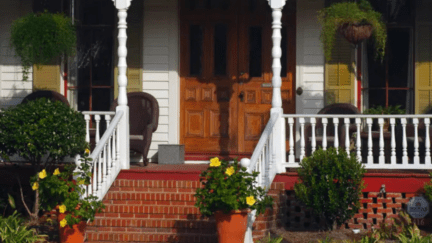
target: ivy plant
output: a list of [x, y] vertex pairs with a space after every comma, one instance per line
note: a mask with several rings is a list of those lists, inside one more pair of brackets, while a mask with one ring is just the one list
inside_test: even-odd
[[14, 21], [11, 28], [11, 44], [15, 49], [16, 55], [20, 57], [23, 68], [23, 79], [27, 80], [30, 67], [35, 64], [39, 69], [40, 65], [49, 63], [53, 61], [57, 58], [63, 55], [70, 55], [74, 54], [76, 45], [76, 31], [71, 19], [63, 14], [56, 14], [45, 12], [41, 13], [31, 13]]
[[374, 11], [369, 1], [365, 0], [361, 0], [358, 2], [343, 2], [331, 4], [329, 7], [323, 9], [318, 12], [318, 19], [322, 27], [320, 39], [323, 44], [326, 59], [331, 61], [331, 54], [334, 47], [334, 44], [337, 32], [340, 27], [345, 24], [370, 24], [372, 27], [372, 36], [375, 42], [376, 57], [383, 59], [385, 51], [387, 36], [386, 24], [382, 21], [382, 17], [381, 13]]

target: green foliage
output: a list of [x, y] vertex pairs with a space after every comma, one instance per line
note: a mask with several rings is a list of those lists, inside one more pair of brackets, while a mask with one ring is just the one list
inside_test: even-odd
[[363, 114], [406, 114], [406, 110], [404, 109], [400, 109], [401, 105], [398, 105], [385, 107], [378, 105], [364, 111]]
[[55, 163], [67, 156], [73, 156], [81, 152], [86, 148], [85, 135], [85, 121], [83, 115], [59, 101], [53, 102], [43, 98], [23, 104], [20, 104], [15, 107], [11, 108], [0, 113], [0, 151], [9, 155], [17, 154], [32, 163], [36, 171], [39, 171], [43, 156], [48, 154], [45, 166], [49, 163]]
[[425, 195], [428, 201], [431, 202], [432, 202], [432, 172], [430, 172], [431, 181], [429, 183], [425, 183], [424, 187], [425, 193]]
[[[56, 170], [53, 174], [47, 173], [45, 170], [33, 176], [30, 180], [34, 190], [38, 190], [39, 192], [41, 204], [41, 208], [49, 211], [58, 205], [66, 207], [66, 212], [61, 212], [66, 214], [65, 218], [66, 224], [71, 227], [81, 221], [88, 221], [93, 222], [96, 213], [100, 213], [106, 206], [95, 196], [88, 196], [82, 199], [79, 196], [85, 194], [87, 186], [91, 184], [91, 180], [92, 174], [91, 169], [92, 159], [88, 157], [88, 153], [85, 153], [78, 168], [77, 172], [73, 171], [77, 169], [75, 164], [72, 164], [65, 166], [65, 171], [58, 173], [60, 170]], [[72, 176], [76, 176], [76, 180], [72, 180]], [[35, 182], [39, 185], [35, 187]]]
[[268, 233], [268, 237], [266, 237], [260, 240], [258, 243], [278, 243], [282, 242], [283, 238], [282, 237], [274, 238], [271, 237], [270, 233]]
[[327, 235], [326, 234], [326, 238], [323, 240], [318, 240], [318, 243], [333, 243], [336, 241], [332, 239], [334, 238], [332, 238]]
[[55, 58], [64, 54], [66, 55], [70, 55], [74, 53], [76, 44], [76, 32], [74, 27], [70, 18], [62, 14], [54, 14], [45, 12], [43, 13], [31, 13], [14, 21], [11, 28], [11, 43], [14, 48], [16, 53], [21, 59], [22, 64], [24, 68], [24, 80], [26, 80], [28, 76], [28, 71], [31, 65], [47, 64]]
[[[240, 166], [236, 159], [231, 166], [228, 161], [221, 160], [220, 162], [218, 158], [213, 158], [207, 170], [203, 171], [200, 175], [200, 180], [204, 187], [196, 190], [195, 196], [197, 199], [195, 206], [199, 208], [202, 215], [209, 216], [215, 212], [221, 210], [225, 213], [227, 213], [232, 210], [252, 209], [251, 210], [257, 209], [257, 214], [264, 213], [265, 208], [272, 205], [273, 200], [270, 196], [266, 196], [266, 192], [263, 188], [256, 186], [255, 179], [258, 176], [259, 172], [248, 173], [245, 168]], [[252, 197], [255, 202], [251, 203]], [[230, 169], [233, 173], [230, 175]]]
[[40, 242], [44, 242], [46, 235], [38, 235], [34, 229], [30, 229], [25, 226], [22, 220], [16, 210], [13, 214], [6, 218], [0, 217], [0, 236], [1, 242], [6, 243], [27, 243]]
[[351, 154], [350, 159], [342, 148], [336, 149], [331, 147], [326, 150], [320, 149], [315, 151], [311, 156], [303, 159], [300, 164], [301, 168], [298, 169], [299, 182], [294, 185], [296, 197], [301, 201], [317, 215], [324, 217], [327, 228], [333, 230], [336, 223], [339, 226], [349, 219], [353, 217], [360, 207], [359, 201], [362, 189], [364, 188], [362, 178], [365, 172], [365, 170], [361, 163], [357, 161], [355, 154]]
[[335, 3], [326, 8], [323, 9], [318, 12], [318, 19], [322, 27], [321, 37], [320, 38], [324, 46], [325, 56], [327, 60], [331, 60], [331, 53], [333, 49], [336, 36], [339, 27], [347, 23], [350, 24], [372, 24], [372, 37], [374, 38], [375, 42], [376, 57], [383, 59], [385, 53], [385, 49], [387, 37], [387, 32], [385, 23], [381, 19], [381, 13], [374, 11], [368, 0], [361, 0], [358, 2], [345, 2]]

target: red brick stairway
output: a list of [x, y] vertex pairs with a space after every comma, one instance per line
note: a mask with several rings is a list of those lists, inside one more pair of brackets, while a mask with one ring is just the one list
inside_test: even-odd
[[[117, 179], [104, 198], [106, 208], [103, 213], [97, 214], [94, 222], [88, 225], [86, 234], [87, 238], [86, 242], [186, 242], [190, 243], [199, 242], [217, 242], [216, 226], [213, 217], [205, 218], [199, 214], [199, 209], [194, 206], [195, 202], [194, 194], [196, 189], [201, 183], [197, 180], [193, 180], [191, 176], [181, 179], [177, 177], [173, 180], [155, 180], [156, 174], [150, 176], [154, 180], [142, 179]], [[269, 193], [275, 200], [273, 210], [268, 209], [265, 214], [258, 217], [255, 221], [253, 235], [255, 239], [262, 238], [268, 231], [272, 227], [282, 223], [282, 211], [285, 193], [283, 182], [274, 182]], [[166, 171], [158, 173], [165, 174], [159, 178], [167, 177]], [[118, 178], [125, 178], [122, 171]]]

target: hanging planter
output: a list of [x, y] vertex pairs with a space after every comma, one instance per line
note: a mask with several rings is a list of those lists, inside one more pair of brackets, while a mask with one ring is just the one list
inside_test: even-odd
[[216, 211], [213, 216], [215, 217], [218, 234], [219, 243], [231, 243], [244, 242], [245, 235], [247, 227], [248, 213], [252, 210], [246, 209], [248, 210], [233, 210], [227, 214], [223, 213], [223, 211]]
[[361, 0], [358, 2], [343, 2], [333, 4], [319, 12], [318, 19], [322, 26], [322, 29], [320, 39], [323, 44], [326, 59], [331, 61], [331, 55], [334, 45], [336, 34], [339, 33], [343, 36], [350, 42], [356, 45], [362, 41], [371, 37], [374, 39], [375, 45], [376, 57], [382, 60], [384, 56], [387, 37], [387, 32], [385, 23], [380, 19], [382, 18], [381, 13], [374, 11], [368, 0]]
[[356, 45], [370, 37], [372, 33], [372, 25], [368, 24], [362, 24], [352, 23], [354, 24], [345, 23], [339, 27], [338, 32], [343, 36], [344, 36], [347, 41], [351, 43]]
[[11, 28], [11, 45], [14, 47], [16, 55], [20, 57], [23, 68], [23, 79], [27, 81], [29, 69], [33, 65], [37, 65], [47, 64], [56, 60], [55, 59], [64, 55], [71, 55], [74, 53], [76, 45], [76, 32], [71, 19], [61, 14], [54, 14], [46, 12], [36, 14], [32, 13], [27, 15], [14, 21]]

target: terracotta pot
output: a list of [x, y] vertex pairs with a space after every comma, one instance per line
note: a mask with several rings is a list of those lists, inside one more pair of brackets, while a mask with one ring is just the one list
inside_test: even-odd
[[366, 24], [346, 23], [339, 27], [338, 32], [343, 36], [351, 43], [356, 45], [357, 44], [364, 40], [369, 38], [371, 36], [372, 32], [372, 25], [368, 24]]
[[225, 214], [221, 211], [215, 211], [214, 215], [218, 232], [219, 243], [243, 243], [244, 241], [247, 225], [248, 213], [251, 211], [248, 209], [246, 210], [232, 210], [229, 214]]
[[[59, 223], [59, 231], [60, 243], [82, 243], [84, 242], [85, 230], [87, 224], [85, 221], [81, 221], [77, 224], [73, 224], [72, 228], [67, 225], [64, 227], [60, 227], [60, 221], [61, 221], [66, 217], [66, 213], [59, 213], [58, 208], [58, 206], [56, 206], [58, 215], [57, 219]], [[78, 205], [76, 209], [80, 209]], [[72, 217], [76, 218], [75, 216]]]

